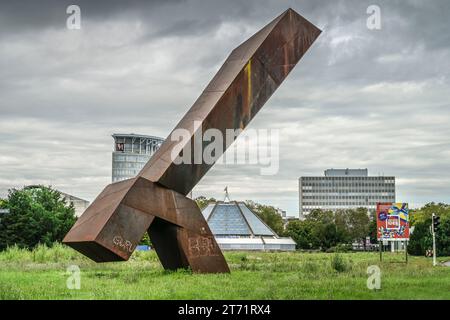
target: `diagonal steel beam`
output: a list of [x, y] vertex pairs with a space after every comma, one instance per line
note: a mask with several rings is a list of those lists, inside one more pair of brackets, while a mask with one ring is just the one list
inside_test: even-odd
[[[63, 242], [74, 248], [97, 262], [127, 260], [146, 231], [148, 231], [153, 245], [165, 269], [174, 269], [191, 267], [194, 272], [229, 272], [228, 266], [207, 224], [195, 202], [186, 196], [212, 166], [203, 161], [199, 164], [191, 163], [175, 164], [172, 154], [174, 149], [180, 143], [167, 138], [136, 178], [108, 185], [79, 219], [66, 236]], [[293, 10], [288, 9], [258, 32], [234, 50], [194, 104], [174, 129], [186, 129], [189, 133], [189, 139], [185, 140], [183, 147], [190, 145], [193, 151], [195, 134], [212, 128], [220, 130], [224, 135], [227, 129], [244, 129], [247, 125], [291, 71], [319, 35], [321, 31]], [[229, 146], [224, 142], [223, 151]], [[201, 123], [197, 128], [193, 123]]]

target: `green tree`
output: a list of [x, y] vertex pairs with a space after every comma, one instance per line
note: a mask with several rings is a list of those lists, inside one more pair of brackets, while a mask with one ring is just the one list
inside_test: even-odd
[[289, 221], [286, 227], [285, 235], [291, 237], [296, 243], [296, 247], [299, 249], [313, 249], [313, 245], [315, 241], [312, 234], [312, 228], [313, 224], [311, 222], [307, 221], [295, 220], [291, 220], [293, 221]]
[[32, 188], [16, 189], [9, 190], [7, 205], [10, 210], [10, 214], [3, 214], [0, 223], [0, 251], [9, 246], [16, 245], [23, 248], [32, 248], [41, 243], [50, 246], [56, 241], [61, 241], [72, 226], [76, 220], [73, 205], [68, 205], [59, 192], [48, 187], [42, 186]]
[[349, 223], [348, 214], [347, 210], [336, 210], [335, 215], [336, 233], [340, 243], [347, 243], [351, 241], [351, 238], [349, 230]]
[[410, 210], [410, 225], [413, 226], [417, 223], [423, 222], [421, 223], [429, 222], [433, 213], [441, 217], [441, 219], [450, 219], [450, 205], [441, 203], [437, 203], [431, 202], [419, 209], [414, 210]]
[[197, 204], [201, 211], [202, 210], [208, 205], [208, 204], [217, 202], [216, 199], [212, 198], [209, 198], [209, 199], [203, 196], [198, 196], [200, 197], [195, 198], [195, 200], [194, 200]]
[[377, 224], [376, 217], [371, 217], [370, 220], [368, 228], [368, 235], [370, 238], [371, 243], [377, 243], [378, 239], [377, 232]]
[[366, 208], [358, 208], [356, 209], [338, 210], [335, 214], [335, 221], [337, 232], [338, 239], [339, 243], [349, 243], [353, 241], [363, 241], [365, 244], [365, 238], [369, 236], [370, 230], [370, 219], [367, 212]]
[[445, 217], [442, 221], [440, 227], [437, 232], [436, 235], [437, 256], [450, 256], [450, 220], [446, 215]]
[[425, 255], [425, 251], [432, 248], [432, 238], [429, 227], [431, 223], [431, 218], [427, 221], [416, 221], [414, 228], [414, 232], [410, 236], [408, 244], [408, 253], [412, 255]]
[[311, 211], [311, 213], [307, 216], [305, 220], [311, 224], [311, 231], [313, 248], [324, 250], [336, 246], [339, 242], [338, 231], [336, 227], [334, 214], [332, 211], [316, 209]]
[[367, 212], [367, 209], [363, 208], [358, 208], [355, 210], [348, 210], [348, 214], [349, 218], [348, 221], [349, 232], [349, 236], [352, 241], [361, 241], [365, 244], [365, 239], [369, 234], [369, 227], [370, 219]]
[[306, 216], [306, 220], [315, 222], [320, 223], [329, 224], [334, 223], [334, 215], [333, 211], [327, 210], [315, 209], [311, 211], [311, 213]]
[[286, 233], [294, 239], [297, 243], [298, 248], [309, 249], [317, 249], [326, 250], [339, 244], [347, 244], [353, 241], [364, 241], [369, 234], [369, 228], [370, 218], [368, 217], [367, 210], [363, 208], [357, 209], [339, 210], [335, 212], [318, 209], [314, 210], [306, 217], [304, 221], [289, 223], [286, 229]]
[[436, 238], [437, 256], [443, 256], [450, 255], [450, 205], [441, 203], [437, 203], [431, 202], [422, 207], [422, 208], [410, 211], [410, 225], [414, 227], [414, 231], [412, 232], [408, 246], [408, 252], [413, 255], [424, 255], [427, 249], [432, 249], [432, 236], [430, 232], [430, 228], [432, 219], [433, 212], [441, 218], [441, 225], [436, 234]]
[[146, 245], [150, 246], [152, 245], [151, 242], [148, 232], [145, 232], [145, 233], [139, 244], [140, 245]]

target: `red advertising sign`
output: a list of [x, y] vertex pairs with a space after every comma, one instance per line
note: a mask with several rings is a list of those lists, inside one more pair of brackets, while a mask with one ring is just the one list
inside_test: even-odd
[[409, 240], [409, 212], [407, 203], [378, 203], [376, 212], [377, 216], [377, 236], [378, 240]]

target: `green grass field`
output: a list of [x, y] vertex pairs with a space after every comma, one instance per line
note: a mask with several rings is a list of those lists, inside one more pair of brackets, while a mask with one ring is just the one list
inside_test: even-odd
[[[409, 257], [409, 264], [401, 263], [405, 257], [400, 254], [385, 254], [383, 263], [379, 263], [379, 255], [375, 253], [343, 253], [338, 255], [329, 253], [278, 253], [226, 252], [226, 258], [232, 270], [231, 274], [204, 275], [194, 274], [188, 271], [167, 272], [163, 270], [154, 252], [136, 252], [128, 262], [96, 264], [69, 248], [59, 245], [52, 248], [39, 247], [32, 251], [20, 250], [15, 247], [0, 253], [0, 299], [450, 299], [450, 268], [442, 266], [432, 267], [431, 260], [423, 257]], [[81, 288], [77, 290], [67, 290], [66, 282], [69, 275], [65, 269], [70, 265], [78, 265], [81, 271]], [[368, 290], [367, 285], [367, 268], [371, 265], [378, 265], [382, 273], [380, 290]], [[440, 258], [442, 262], [450, 258]]]

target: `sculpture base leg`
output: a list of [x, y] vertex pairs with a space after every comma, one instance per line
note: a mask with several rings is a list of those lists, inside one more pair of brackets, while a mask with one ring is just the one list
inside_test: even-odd
[[179, 227], [171, 223], [157, 217], [150, 226], [148, 233], [152, 244], [164, 269], [169, 270], [176, 270], [182, 268], [188, 268], [189, 266], [185, 256], [184, 256], [179, 244], [177, 235]]
[[199, 234], [161, 219], [156, 218], [151, 225], [149, 229], [149, 236], [153, 246], [164, 268], [168, 270], [174, 270], [182, 268], [191, 268], [193, 272], [202, 273], [229, 273], [230, 271], [221, 251], [211, 233], [203, 232], [203, 234]]
[[181, 268], [191, 268], [193, 272], [204, 273], [218, 273], [229, 272], [228, 266], [200, 210], [194, 201], [172, 190], [160, 186], [146, 179], [140, 177], [111, 185], [106, 188], [97, 199], [94, 205], [89, 208], [66, 235], [63, 242], [97, 262], [121, 261], [128, 260], [145, 233], [148, 232], [154, 248], [162, 264], [165, 269], [174, 270]]

